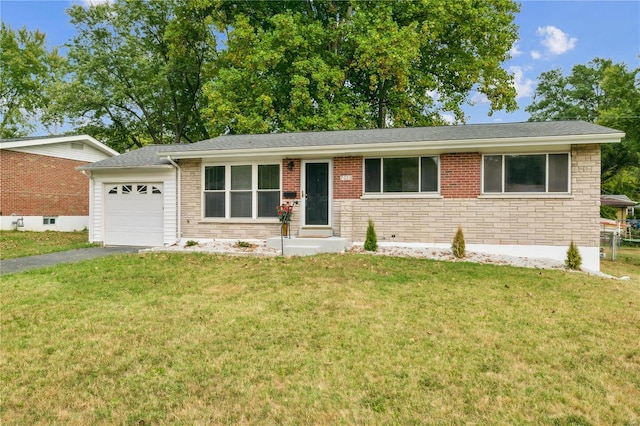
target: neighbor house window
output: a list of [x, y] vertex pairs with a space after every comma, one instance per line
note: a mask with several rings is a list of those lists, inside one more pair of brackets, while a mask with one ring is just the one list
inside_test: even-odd
[[56, 217], [43, 217], [43, 225], [55, 225], [56, 223]]
[[244, 164], [237, 165], [204, 166], [204, 216], [212, 218], [260, 218], [277, 217], [277, 209], [280, 199], [280, 164]]
[[507, 155], [484, 155], [483, 160], [483, 193], [569, 193], [569, 179], [570, 161], [568, 153], [552, 154], [529, 154]]
[[371, 158], [365, 159], [365, 193], [404, 193], [411, 192], [415, 193], [424, 192], [438, 192], [438, 157], [432, 156], [428, 157], [377, 158]]

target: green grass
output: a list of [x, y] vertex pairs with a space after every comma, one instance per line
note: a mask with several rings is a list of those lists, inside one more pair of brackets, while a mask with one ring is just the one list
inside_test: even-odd
[[[618, 249], [615, 262], [608, 260], [601, 260], [601, 271], [617, 277], [627, 276], [634, 280], [640, 282], [640, 247], [622, 247]], [[605, 251], [610, 259], [610, 249]]]
[[42, 232], [20, 231], [0, 231], [0, 259], [7, 259], [64, 251], [74, 249], [92, 247], [97, 245], [88, 242], [88, 233], [83, 231], [75, 232], [60, 232], [50, 231]]
[[328, 424], [637, 424], [640, 420], [640, 282], [610, 280], [577, 273], [365, 255], [329, 255], [306, 258], [248, 258], [187, 254], [150, 253], [142, 255], [117, 256], [2, 277], [0, 422], [4, 424]]

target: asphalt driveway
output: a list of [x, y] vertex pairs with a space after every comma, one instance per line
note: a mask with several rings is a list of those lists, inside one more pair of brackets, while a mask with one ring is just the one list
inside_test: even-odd
[[111, 247], [98, 247], [74, 250], [12, 259], [8, 259], [0, 261], [0, 275], [10, 274], [65, 263], [72, 263], [95, 258], [117, 254], [132, 253], [137, 253], [143, 247], [119, 246]]

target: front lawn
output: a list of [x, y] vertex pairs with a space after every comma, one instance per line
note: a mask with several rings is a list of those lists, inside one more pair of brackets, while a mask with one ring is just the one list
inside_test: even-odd
[[[636, 246], [636, 247], [627, 246], [617, 249], [616, 261], [605, 260], [601, 260], [601, 271], [617, 277], [628, 276], [633, 280], [640, 281], [640, 247]], [[610, 252], [606, 253], [610, 256]]]
[[42, 232], [20, 231], [0, 231], [0, 259], [8, 259], [70, 250], [73, 249], [93, 247], [97, 245], [88, 242], [88, 233], [83, 231], [73, 232], [60, 232], [50, 231]]
[[116, 256], [2, 277], [0, 422], [4, 424], [354, 424], [637, 424], [640, 420], [640, 282], [610, 280], [577, 273], [363, 255], [329, 255], [301, 258], [252, 258], [186, 254], [151, 253], [139, 255]]

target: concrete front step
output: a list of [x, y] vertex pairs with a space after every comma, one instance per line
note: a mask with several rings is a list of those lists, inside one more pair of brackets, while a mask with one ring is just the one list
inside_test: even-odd
[[267, 247], [281, 250], [284, 244], [284, 255], [289, 256], [300, 256], [313, 255], [321, 253], [338, 253], [346, 251], [351, 245], [351, 241], [345, 238], [338, 237], [320, 238], [286, 238], [282, 239], [279, 237], [272, 237], [267, 239]]
[[299, 231], [299, 236], [306, 238], [324, 238], [333, 237], [333, 229], [330, 227], [302, 227]]

